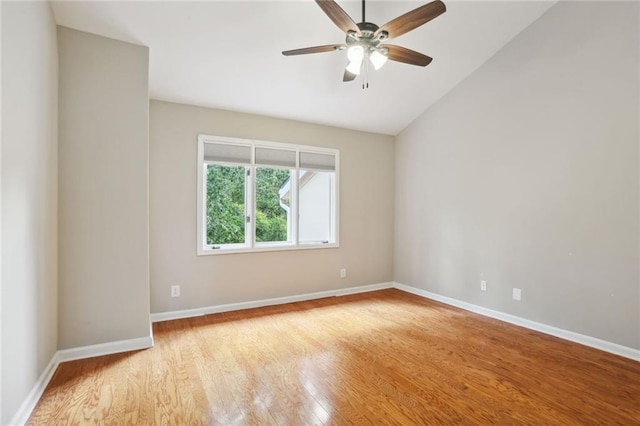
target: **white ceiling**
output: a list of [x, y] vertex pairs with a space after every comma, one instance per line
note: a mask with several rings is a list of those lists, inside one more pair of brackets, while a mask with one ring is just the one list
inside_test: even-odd
[[[421, 27], [390, 42], [424, 53], [435, 59], [425, 68], [390, 61], [380, 70], [369, 75], [369, 89], [362, 91], [360, 78], [350, 83], [342, 83], [342, 74], [347, 61], [345, 51], [289, 57], [281, 55], [282, 50], [343, 42], [345, 37], [314, 1], [151, 1], [88, 1], [52, 2], [56, 22], [60, 25], [150, 47], [150, 98], [264, 115], [387, 134], [396, 135], [430, 106], [470, 74], [556, 2], [533, 1], [445, 1], [447, 12]], [[367, 21], [380, 25], [427, 2], [427, 0], [405, 2], [367, 1]], [[361, 22], [361, 2], [339, 0], [338, 4], [357, 22]]]

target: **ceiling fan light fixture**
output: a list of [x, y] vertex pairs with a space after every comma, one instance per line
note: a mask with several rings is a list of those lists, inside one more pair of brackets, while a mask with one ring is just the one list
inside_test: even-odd
[[362, 59], [358, 61], [350, 61], [345, 69], [352, 74], [357, 75], [359, 75], [361, 71], [363, 60], [362, 62]]
[[350, 62], [357, 62], [361, 63], [363, 61], [364, 57], [364, 47], [360, 45], [351, 45], [347, 50], [347, 56]]
[[347, 56], [349, 60], [349, 63], [346, 68], [347, 71], [355, 75], [359, 75], [360, 74], [365, 55], [365, 51], [363, 45], [351, 45], [347, 50]]
[[370, 61], [376, 71], [380, 69], [387, 62], [388, 58], [386, 54], [384, 54], [377, 50], [374, 50], [369, 56]]

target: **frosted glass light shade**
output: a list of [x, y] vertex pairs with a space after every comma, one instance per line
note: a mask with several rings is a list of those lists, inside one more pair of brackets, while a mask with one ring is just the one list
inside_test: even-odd
[[352, 61], [347, 65], [346, 70], [352, 74], [357, 75], [359, 75], [361, 71], [362, 65], [362, 60], [358, 61]]
[[347, 52], [347, 56], [350, 62], [362, 62], [364, 58], [364, 50], [363, 46], [357, 45], [353, 45], [348, 48]]
[[383, 54], [378, 51], [374, 51], [370, 54], [369, 59], [373, 66], [376, 71], [378, 70], [387, 62], [388, 58], [387, 56]]
[[365, 54], [363, 46], [357, 45], [353, 45], [348, 48], [347, 52], [347, 56], [350, 61], [346, 68], [347, 71], [355, 75], [359, 75], [361, 71], [362, 67], [362, 63], [364, 59]]

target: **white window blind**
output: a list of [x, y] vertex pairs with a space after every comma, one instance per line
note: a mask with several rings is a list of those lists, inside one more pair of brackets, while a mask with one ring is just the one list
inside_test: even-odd
[[336, 167], [336, 160], [335, 155], [329, 154], [308, 152], [300, 151], [300, 168], [302, 169], [325, 170], [334, 171]]
[[255, 163], [258, 165], [276, 166], [288, 168], [295, 168], [296, 164], [296, 150], [278, 149], [260, 147], [256, 147], [255, 152]]
[[240, 164], [251, 164], [251, 153], [252, 149], [251, 146], [245, 145], [228, 144], [220, 143], [204, 143], [204, 161], [213, 162], [222, 162]]

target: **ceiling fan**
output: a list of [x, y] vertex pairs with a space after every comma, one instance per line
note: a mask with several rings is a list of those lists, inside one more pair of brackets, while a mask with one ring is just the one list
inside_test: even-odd
[[362, 22], [356, 24], [350, 16], [333, 0], [315, 0], [328, 17], [346, 34], [345, 44], [333, 44], [283, 51], [283, 55], [288, 56], [346, 50], [349, 62], [344, 72], [343, 81], [352, 81], [361, 73], [368, 59], [376, 71], [380, 69], [388, 59], [413, 65], [425, 67], [431, 62], [432, 58], [420, 53], [400, 46], [384, 44], [389, 39], [398, 37], [424, 24], [437, 17], [446, 11], [446, 7], [442, 1], [438, 0], [433, 1], [396, 18], [380, 27], [365, 20], [365, 0], [362, 1]]

